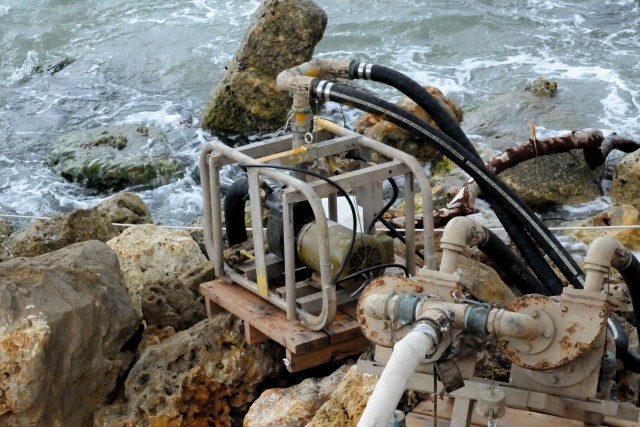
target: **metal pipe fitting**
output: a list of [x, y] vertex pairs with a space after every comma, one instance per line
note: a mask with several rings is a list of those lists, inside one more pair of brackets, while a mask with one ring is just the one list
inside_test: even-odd
[[484, 241], [487, 237], [483, 226], [476, 221], [466, 217], [456, 217], [447, 224], [443, 233], [440, 246], [443, 250], [442, 260], [440, 266], [440, 272], [449, 273], [454, 273], [457, 268], [459, 257], [464, 250], [470, 246], [474, 246]]
[[521, 341], [535, 341], [541, 337], [542, 332], [539, 323], [531, 316], [527, 314], [513, 312], [502, 309], [491, 309], [487, 318], [487, 329], [488, 333], [501, 338], [510, 338]]
[[623, 269], [629, 266], [632, 260], [632, 257], [628, 250], [618, 241], [608, 236], [601, 236], [593, 241], [589, 246], [584, 260], [586, 273], [585, 286], [585, 291], [600, 292], [604, 281], [604, 277], [608, 274], [611, 267], [619, 269]]

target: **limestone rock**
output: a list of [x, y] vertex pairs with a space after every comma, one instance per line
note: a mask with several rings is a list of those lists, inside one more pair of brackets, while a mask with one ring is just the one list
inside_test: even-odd
[[147, 224], [129, 228], [107, 243], [117, 253], [125, 279], [127, 289], [137, 311], [141, 314], [141, 295], [144, 288], [157, 281], [175, 278], [195, 268], [203, 266], [207, 261], [188, 231], [178, 231]]
[[491, 304], [506, 305], [513, 301], [516, 297], [514, 293], [502, 280], [496, 271], [492, 268], [476, 260], [466, 257], [460, 257], [459, 260], [458, 268], [462, 274], [462, 281], [472, 294], [483, 301]]
[[602, 166], [592, 171], [584, 159], [581, 152], [574, 150], [576, 154], [564, 153], [541, 157], [524, 162], [498, 175], [502, 180], [515, 190], [527, 205], [534, 207], [544, 207], [550, 205], [579, 204], [593, 200], [602, 194], [600, 183], [600, 176], [602, 172]]
[[108, 219], [111, 223], [134, 224], [148, 224], [152, 223], [151, 214], [149, 209], [142, 199], [137, 194], [128, 192], [121, 192], [106, 200], [99, 204], [95, 207], [99, 214]]
[[232, 418], [240, 416], [255, 397], [257, 385], [279, 371], [281, 355], [274, 344], [267, 342], [254, 345], [246, 344], [243, 333], [243, 322], [227, 312], [204, 320], [189, 330], [180, 332], [158, 344], [148, 347], [131, 371], [125, 383], [127, 403], [105, 408], [95, 415], [94, 425], [104, 427], [127, 426], [131, 427], [156, 426], [232, 426]]
[[[357, 118], [355, 124], [355, 129], [357, 132], [410, 154], [418, 159], [422, 163], [429, 161], [437, 155], [437, 151], [427, 144], [423, 142], [417, 137], [392, 123], [382, 119], [378, 116], [368, 113], [364, 113]], [[435, 98], [454, 119], [459, 124], [462, 120], [464, 111], [448, 98], [443, 95], [441, 91], [437, 88], [429, 86], [423, 87]], [[435, 126], [435, 123], [429, 114], [408, 98], [404, 97], [396, 104], [402, 108], [413, 113], [420, 118]]]
[[[579, 226], [600, 226], [639, 225], [639, 214], [638, 209], [631, 205], [623, 205], [613, 204], [604, 211], [581, 222]], [[612, 229], [605, 234], [619, 241], [626, 247], [633, 250], [640, 250], [640, 229]], [[599, 236], [603, 235], [601, 230], [579, 230], [566, 233], [572, 235], [588, 245]]]
[[35, 256], [54, 251], [75, 243], [91, 240], [97, 240], [105, 242], [120, 233], [108, 220], [101, 216], [94, 209], [78, 209], [71, 212], [57, 215], [48, 220], [37, 220], [28, 224], [25, 228], [15, 233], [2, 244], [6, 251], [5, 259], [22, 256]]
[[310, 60], [316, 44], [320, 41], [327, 23], [327, 15], [313, 0], [264, 0], [257, 10], [252, 23], [232, 61], [225, 76], [214, 89], [204, 110], [201, 119], [201, 126], [205, 128], [240, 132], [253, 131], [268, 131], [277, 129], [284, 125], [287, 115], [291, 108], [291, 97], [276, 86], [275, 79], [280, 72]]
[[306, 427], [322, 427], [330, 425], [332, 426], [355, 427], [365, 408], [368, 400], [373, 391], [378, 380], [378, 376], [358, 372], [356, 366], [352, 366], [349, 370], [331, 396], [331, 398], [323, 404], [316, 414], [313, 419]]
[[270, 389], [264, 391], [258, 399], [253, 403], [244, 419], [244, 427], [259, 427], [263, 426], [278, 427], [303, 427], [312, 419], [322, 404], [329, 399], [330, 395], [336, 388], [350, 367], [343, 365], [331, 375], [323, 379], [308, 378], [298, 384], [288, 388]]
[[120, 189], [128, 186], [137, 185], [157, 186], [169, 182], [185, 168], [180, 161], [173, 157], [166, 135], [161, 130], [145, 127], [123, 126], [121, 127], [105, 127], [69, 132], [56, 140], [49, 156], [49, 162], [53, 169], [66, 179], [94, 188]]
[[17, 258], [0, 264], [0, 373], [0, 426], [89, 426], [93, 414], [115, 389], [116, 381], [133, 357], [120, 351], [138, 327], [139, 321], [128, 298], [117, 258], [109, 247], [97, 240], [72, 245], [58, 251], [32, 258]]
[[205, 318], [206, 314], [204, 309], [204, 305], [200, 298], [184, 285], [181, 281], [176, 278], [170, 278], [156, 281], [149, 283], [142, 288], [141, 297], [141, 304], [142, 314], [144, 319], [148, 325], [154, 325], [160, 328], [171, 326], [177, 331], [187, 329]]
[[618, 164], [615, 168], [611, 184], [609, 191], [612, 201], [617, 203], [634, 205], [638, 209], [640, 209], [640, 150], [625, 156]]
[[7, 239], [13, 232], [13, 227], [7, 222], [1, 219], [0, 220], [0, 242], [1, 242]]
[[531, 83], [525, 86], [524, 90], [530, 92], [536, 96], [545, 97], [552, 97], [556, 96], [557, 92], [557, 82], [549, 80], [541, 76], [536, 79]]

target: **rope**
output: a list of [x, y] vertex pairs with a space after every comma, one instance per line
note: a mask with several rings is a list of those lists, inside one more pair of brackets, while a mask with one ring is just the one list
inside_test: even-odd
[[[604, 230], [629, 229], [640, 229], [640, 224], [638, 225], [623, 225], [601, 226], [576, 226], [554, 227], [547, 227], [551, 231], [568, 231], [591, 230]], [[26, 219], [35, 219], [50, 220], [50, 217], [4, 214], [0, 214], [0, 217]], [[193, 231], [203, 230], [203, 227], [183, 226], [161, 225], [155, 225], [163, 228], [174, 229], [195, 230]], [[127, 227], [131, 227], [142, 224], [111, 223], [113, 225]], [[502, 228], [488, 228], [492, 231], [506, 231]], [[443, 232], [445, 228], [435, 228], [434, 232]], [[376, 231], [384, 232], [389, 231], [385, 228], [376, 229]], [[404, 232], [407, 230], [403, 228], [395, 228], [399, 232]], [[415, 232], [422, 232], [423, 229], [416, 228]], [[247, 227], [247, 231], [252, 231], [252, 227]]]

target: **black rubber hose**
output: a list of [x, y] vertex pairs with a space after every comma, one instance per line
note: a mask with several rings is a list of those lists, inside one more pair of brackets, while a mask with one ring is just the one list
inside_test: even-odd
[[484, 183], [486, 187], [482, 190], [491, 197], [502, 199], [505, 208], [519, 219], [521, 223], [536, 240], [571, 284], [576, 288], [584, 288], [584, 279], [581, 271], [575, 262], [553, 235], [548, 235], [543, 232], [546, 228], [529, 207], [524, 204], [512, 190], [498, 179], [496, 175], [487, 169], [482, 161], [476, 158], [450, 138], [413, 114], [402, 109], [395, 105], [360, 91], [325, 81], [319, 81], [311, 92], [314, 97], [349, 105], [370, 113], [380, 115], [385, 119], [422, 138], [448, 157], [471, 176], [479, 183]]
[[226, 192], [223, 204], [224, 206], [224, 215], [228, 242], [230, 246], [246, 241], [248, 237], [245, 224], [245, 203], [249, 188], [249, 183], [247, 178], [242, 178], [232, 183]]
[[[382, 65], [360, 63], [352, 60], [349, 69], [349, 77], [370, 80], [386, 84], [398, 90], [407, 96], [432, 117], [437, 126], [446, 134], [476, 158], [481, 159], [479, 155], [464, 132], [451, 116], [432, 95], [414, 80], [402, 73]], [[525, 260], [539, 280], [547, 286], [551, 293], [558, 294], [562, 293], [563, 286], [555, 273], [550, 267], [531, 238], [509, 214], [508, 209], [503, 209], [498, 200], [490, 199], [489, 203], [505, 229]], [[548, 235], [550, 234], [547, 230], [543, 229]], [[479, 183], [481, 190], [483, 186]], [[514, 253], [513, 257], [517, 257]]]
[[[627, 286], [631, 300], [634, 313], [636, 329], [640, 338], [640, 263], [636, 257], [629, 252], [629, 256], [631, 257], [631, 261], [629, 265], [625, 267], [616, 268], [623, 278]], [[640, 373], [640, 355], [630, 351], [627, 349], [627, 353], [623, 355], [622, 359], [628, 369], [636, 373]]]
[[519, 257], [494, 233], [485, 227], [483, 227], [487, 238], [482, 242], [477, 245], [480, 250], [492, 259], [503, 272], [508, 273], [507, 276], [513, 280], [513, 284], [524, 294], [528, 294], [535, 293], [548, 296], [551, 294], [529, 270]]
[[608, 326], [614, 338], [616, 350], [616, 355], [624, 364], [626, 369], [635, 373], [640, 373], [640, 355], [629, 350], [628, 345], [628, 336], [619, 321], [615, 317], [611, 316], [608, 320]]

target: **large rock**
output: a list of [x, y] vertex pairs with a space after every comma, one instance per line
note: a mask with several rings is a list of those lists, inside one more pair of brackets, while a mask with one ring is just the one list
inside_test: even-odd
[[243, 322], [227, 312], [202, 321], [192, 328], [174, 335], [156, 345], [148, 347], [131, 371], [125, 383], [127, 404], [108, 407], [96, 414], [94, 425], [103, 427], [192, 426], [231, 426], [233, 419], [241, 416], [256, 396], [257, 386], [269, 377], [279, 372], [282, 355], [275, 344], [268, 342], [252, 345], [247, 345], [243, 333]]
[[106, 243], [113, 248], [118, 256], [123, 273], [125, 278], [127, 289], [137, 311], [141, 314], [141, 294], [144, 288], [155, 282], [173, 279], [196, 268], [203, 266], [207, 261], [188, 231], [178, 231], [147, 224], [149, 225], [140, 225], [129, 228], [113, 239]]
[[0, 264], [0, 373], [0, 426], [89, 426], [93, 414], [115, 389], [117, 379], [129, 365], [132, 356], [120, 351], [138, 327], [139, 321], [127, 295], [117, 257], [109, 247], [97, 240], [76, 244], [52, 253], [32, 258], [17, 258]]
[[183, 164], [173, 156], [167, 137], [161, 130], [145, 127], [124, 126], [120, 127], [103, 127], [70, 132], [57, 139], [53, 145], [49, 158], [53, 170], [68, 180], [81, 183], [89, 187], [103, 189], [119, 189], [134, 185], [157, 186], [167, 183], [180, 174], [184, 168]]
[[226, 74], [214, 89], [201, 116], [201, 124], [202, 128], [240, 132], [253, 131], [269, 131], [277, 129], [284, 125], [291, 106], [291, 98], [276, 86], [275, 79], [280, 72], [310, 60], [315, 46], [321, 39], [327, 23], [327, 15], [313, 0], [265, 0], [258, 9], [252, 23], [230, 65]]
[[503, 172], [499, 176], [502, 180], [515, 190], [527, 205], [534, 207], [546, 207], [550, 205], [579, 204], [593, 200], [602, 194], [600, 179], [602, 172], [602, 166], [592, 170], [587, 164], [580, 150], [574, 150], [574, 153], [563, 153], [531, 159]]
[[11, 235], [8, 239], [1, 243], [5, 251], [0, 251], [0, 257], [5, 260], [15, 257], [26, 256], [36, 256], [57, 250], [75, 243], [91, 240], [107, 241], [118, 235], [119, 231], [108, 220], [93, 209], [78, 209], [71, 212], [57, 215], [48, 220], [37, 220], [28, 224], [25, 228]]
[[377, 376], [364, 373], [359, 373], [356, 366], [352, 366], [349, 370], [331, 396], [330, 399], [323, 404], [307, 427], [341, 426], [342, 427], [355, 427], [361, 416], [366, 406], [368, 400], [373, 391], [378, 380]]
[[[438, 152], [419, 138], [394, 124], [384, 120], [379, 116], [368, 113], [364, 113], [357, 118], [355, 122], [355, 130], [364, 135], [410, 154], [423, 163], [431, 160], [436, 156]], [[457, 124], [463, 121], [463, 110], [459, 107], [451, 100], [442, 94], [438, 88], [429, 86], [423, 87], [430, 93], [449, 114]], [[399, 107], [412, 113], [434, 126], [436, 126], [430, 115], [421, 108], [415, 102], [405, 97], [396, 103]]]
[[615, 167], [611, 184], [609, 191], [612, 201], [617, 203], [634, 205], [638, 209], [640, 209], [640, 149], [625, 156]]
[[13, 228], [10, 224], [5, 221], [1, 219], [0, 220], [0, 242], [8, 238], [13, 232]]
[[[578, 225], [586, 227], [598, 226], [603, 227], [629, 225], [639, 225], [639, 214], [638, 209], [631, 205], [623, 205], [613, 204], [604, 211], [579, 223]], [[626, 229], [612, 229], [606, 232], [606, 235], [617, 240], [629, 249], [636, 250], [640, 250], [640, 229], [634, 228]], [[588, 245], [598, 237], [603, 235], [602, 230], [593, 230], [588, 229], [584, 230], [570, 231], [566, 234], [573, 235], [578, 239]]]
[[260, 427], [264, 426], [277, 427], [303, 427], [313, 418], [320, 407], [330, 396], [349, 369], [349, 365], [344, 365], [328, 377], [319, 379], [313, 378], [308, 378], [298, 384], [288, 388], [266, 389], [251, 406], [244, 419], [244, 427]]
[[98, 204], [95, 208], [100, 215], [108, 219], [111, 223], [132, 224], [148, 224], [152, 223], [151, 212], [140, 196], [134, 193], [126, 192], [121, 192]]
[[143, 318], [147, 324], [157, 326], [158, 328], [173, 327], [175, 331], [180, 331], [189, 328], [205, 318], [206, 315], [203, 302], [200, 297], [189, 289], [177, 278], [172, 278], [152, 282], [143, 286], [141, 294], [141, 306]]

